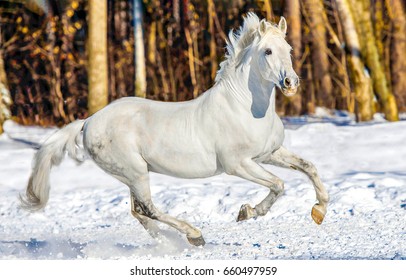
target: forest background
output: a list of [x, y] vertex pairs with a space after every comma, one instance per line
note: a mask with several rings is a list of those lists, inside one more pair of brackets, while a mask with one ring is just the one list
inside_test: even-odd
[[370, 121], [376, 112], [381, 112], [388, 121], [398, 121], [400, 112], [406, 112], [406, 17], [404, 0], [221, 0], [106, 0], [41, 0], [2, 0], [0, 4], [0, 134], [4, 120], [11, 119], [26, 125], [61, 126], [79, 118], [85, 118], [117, 98], [128, 96], [135, 96], [164, 101], [180, 101], [193, 99], [212, 86], [220, 62], [224, 59], [227, 34], [229, 30], [238, 28], [247, 12], [252, 11], [272, 22], [277, 22], [283, 15], [288, 24], [287, 40], [293, 48], [292, 55], [294, 67], [301, 79], [301, 86], [297, 95], [288, 98], [277, 92], [277, 110], [281, 117], [314, 113], [316, 107], [347, 111], [354, 114], [357, 121]]

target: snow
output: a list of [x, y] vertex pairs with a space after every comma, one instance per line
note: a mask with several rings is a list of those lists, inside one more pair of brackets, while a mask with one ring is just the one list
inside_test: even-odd
[[236, 219], [240, 206], [245, 203], [256, 204], [266, 196], [267, 189], [236, 177], [224, 175], [198, 180], [185, 180], [151, 173], [151, 185], [154, 203], [163, 211], [191, 223], [201, 229], [207, 244], [202, 249], [189, 245], [185, 237], [167, 226], [160, 224], [164, 234], [163, 240], [158, 241], [152, 239], [130, 213], [128, 188], [102, 171], [90, 160], [78, 166], [68, 158], [51, 172], [51, 199], [43, 212], [29, 213], [19, 208], [18, 194], [24, 191], [30, 172], [32, 158], [35, 152], [32, 143], [40, 143], [55, 130], [36, 127], [23, 127], [9, 121], [5, 126], [6, 133], [0, 137], [0, 259], [236, 259], [406, 259], [406, 122], [388, 123], [378, 117], [371, 123], [355, 124], [350, 115], [340, 112], [333, 113], [322, 111], [316, 117], [286, 118], [286, 133], [285, 146], [316, 165], [331, 197], [327, 215], [323, 224], [319, 226], [312, 221], [310, 212], [315, 200], [315, 191], [305, 175], [271, 166], [266, 167], [285, 181], [285, 194], [275, 204], [265, 217], [237, 223]]

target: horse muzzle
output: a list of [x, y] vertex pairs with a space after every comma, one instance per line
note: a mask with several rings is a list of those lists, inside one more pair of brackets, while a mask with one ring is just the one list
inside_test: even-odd
[[298, 87], [291, 87], [287, 88], [283, 88], [281, 89], [283, 94], [288, 97], [290, 97], [296, 94]]
[[293, 96], [297, 92], [299, 85], [299, 79], [297, 78], [293, 79], [286, 77], [285, 77], [282, 84], [281, 89], [284, 95], [288, 97]]

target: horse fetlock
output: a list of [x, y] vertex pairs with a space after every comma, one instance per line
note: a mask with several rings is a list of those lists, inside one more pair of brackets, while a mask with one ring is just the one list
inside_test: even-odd
[[237, 222], [250, 219], [258, 216], [256, 209], [251, 207], [249, 204], [245, 204], [241, 206], [237, 219]]
[[263, 206], [259, 204], [257, 205], [256, 205], [254, 209], [256, 214], [258, 215], [256, 216], [264, 216], [268, 213], [269, 209], [269, 207], [263, 207]]
[[319, 199], [318, 199], [320, 204], [323, 205], [327, 205], [327, 203], [328, 203], [330, 199], [328, 193], [323, 193], [325, 194], [321, 194]]
[[323, 221], [326, 213], [326, 208], [322, 206], [319, 204], [315, 204], [312, 209], [312, 210], [311, 214], [312, 218], [316, 224], [320, 225]]

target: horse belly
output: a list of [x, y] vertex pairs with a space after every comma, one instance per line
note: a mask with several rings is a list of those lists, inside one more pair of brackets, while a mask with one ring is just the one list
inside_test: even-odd
[[177, 149], [171, 149], [167, 146], [163, 146], [162, 148], [143, 156], [148, 164], [150, 171], [182, 178], [203, 178], [213, 176], [222, 172], [222, 171], [217, 162], [215, 154], [192, 151], [186, 147], [184, 151], [181, 151]]

